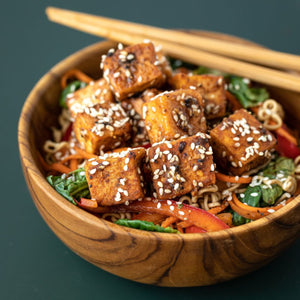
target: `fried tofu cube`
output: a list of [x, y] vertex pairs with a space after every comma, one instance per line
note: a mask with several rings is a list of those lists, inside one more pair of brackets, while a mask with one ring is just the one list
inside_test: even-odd
[[202, 97], [199, 92], [188, 89], [179, 90], [168, 92], [164, 92], [156, 96], [150, 101], [144, 104], [143, 108], [145, 119], [145, 124], [151, 144], [166, 140], [173, 140], [186, 135], [190, 136], [200, 132], [206, 132], [206, 121], [204, 116], [203, 103]]
[[110, 51], [108, 53], [102, 60], [103, 72], [103, 76], [107, 81], [118, 100], [122, 100], [146, 89], [152, 87], [160, 87], [165, 81], [166, 76], [159, 65], [160, 63], [157, 57], [153, 43], [142, 43], [127, 47], [121, 50], [119, 49], [114, 52]]
[[258, 166], [267, 162], [271, 156], [271, 151], [274, 147], [276, 143], [276, 139], [274, 137], [258, 120], [244, 109], [240, 109], [230, 116], [224, 119], [220, 124], [210, 131], [211, 138], [211, 142], [214, 152], [216, 163], [227, 173], [231, 173], [234, 175], [241, 175]]
[[143, 145], [149, 143], [149, 140], [147, 132], [145, 128], [145, 124], [142, 115], [142, 108], [145, 102], [149, 102], [151, 98], [160, 93], [157, 89], [147, 89], [141, 94], [135, 97], [132, 97], [122, 101], [121, 104], [125, 111], [127, 112], [131, 119], [132, 129], [132, 146], [136, 146]]
[[102, 104], [107, 102], [110, 103], [114, 103], [115, 101], [114, 95], [110, 89], [108, 84], [104, 78], [91, 83], [85, 87], [76, 91], [67, 98], [67, 105], [73, 119], [75, 119], [77, 113], [82, 113], [86, 107], [91, 107], [98, 104]]
[[222, 76], [208, 75], [190, 75], [182, 73], [178, 73], [173, 76], [169, 81], [170, 85], [175, 89], [182, 89], [180, 88], [188, 89], [188, 88], [196, 90], [200, 92], [204, 100], [204, 109], [205, 115], [207, 119], [212, 119], [224, 116], [226, 111], [226, 101], [224, 80]]
[[91, 198], [97, 200], [98, 203], [103, 206], [108, 206], [126, 203], [143, 198], [145, 194], [144, 187], [143, 178], [141, 170], [143, 161], [145, 157], [145, 149], [141, 148], [129, 148], [124, 151], [117, 153], [106, 154], [96, 159], [90, 159], [85, 166], [85, 172], [90, 191]]
[[213, 162], [213, 154], [211, 146], [209, 144], [209, 136], [203, 133], [198, 133], [197, 135], [181, 138], [175, 141], [158, 143], [156, 146], [149, 148], [149, 160], [153, 176], [153, 184], [156, 194], [153, 195], [159, 199], [171, 199], [190, 193], [195, 194], [203, 187], [211, 185], [215, 183], [215, 166]]
[[97, 154], [101, 153], [101, 151], [108, 151], [121, 146], [124, 146], [131, 136], [131, 128], [130, 119], [122, 108], [120, 104], [114, 103], [105, 103], [103, 104], [85, 108], [84, 112], [77, 114], [73, 125], [75, 136], [79, 143], [84, 147], [87, 152]]

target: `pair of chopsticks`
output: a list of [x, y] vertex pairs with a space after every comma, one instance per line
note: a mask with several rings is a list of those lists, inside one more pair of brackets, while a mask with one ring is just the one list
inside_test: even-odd
[[292, 74], [254, 64], [248, 63], [250, 62], [282, 69], [300, 71], [300, 56], [274, 51], [268, 49], [234, 43], [216, 39], [198, 36], [194, 34], [173, 30], [166, 29], [103, 17], [67, 10], [51, 7], [47, 7], [46, 12], [49, 19], [54, 22], [101, 37], [127, 44], [134, 44], [142, 42], [145, 39], [149, 39], [156, 44], [162, 45], [164, 52], [171, 56], [197, 65], [201, 65], [244, 77], [266, 84], [279, 87], [293, 91], [300, 92], [300, 77]]

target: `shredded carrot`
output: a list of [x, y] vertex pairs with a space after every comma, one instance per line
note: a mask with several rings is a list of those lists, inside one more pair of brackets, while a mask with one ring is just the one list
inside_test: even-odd
[[64, 164], [69, 161], [72, 160], [82, 160], [87, 158], [84, 155], [80, 154], [73, 154], [71, 155], [70, 155], [66, 157], [62, 160], [60, 162]]
[[70, 168], [72, 171], [77, 170], [78, 166], [78, 160], [76, 159], [71, 159], [70, 162]]
[[[261, 207], [253, 207], [245, 204], [239, 201], [235, 193], [232, 194], [232, 199], [229, 203], [232, 209], [240, 215], [244, 217], [249, 219], [254, 220], [261, 218], [270, 214], [274, 211], [276, 211], [284, 206], [284, 205], [281, 204], [276, 206], [259, 208]], [[286, 204], [292, 200], [292, 198], [287, 201], [286, 200]]]
[[232, 226], [232, 214], [230, 213], [223, 213], [215, 215], [226, 224], [230, 227]]
[[71, 78], [75, 78], [86, 83], [93, 81], [93, 79], [89, 77], [89, 76], [77, 69], [72, 69], [65, 73], [61, 79], [61, 85], [62, 89], [66, 88], [68, 80]]
[[38, 153], [38, 156], [41, 163], [43, 167], [46, 171], [56, 171], [60, 173], [66, 173], [66, 174], [71, 172], [71, 169], [61, 163], [54, 163], [50, 164], [46, 163], [40, 153]]
[[94, 154], [89, 153], [82, 149], [76, 146], [75, 145], [74, 149], [78, 154], [82, 155], [82, 157], [86, 158], [84, 159], [98, 158], [98, 156]]
[[181, 227], [179, 228], [183, 229], [189, 227], [193, 225], [194, 224], [189, 221], [182, 221], [177, 223], [177, 228]]
[[172, 224], [178, 220], [176, 217], [172, 216], [171, 216], [167, 218], [162, 222], [161, 226], [165, 228], [170, 226]]
[[232, 176], [226, 175], [218, 172], [217, 174], [216, 172], [216, 178], [221, 181], [233, 183], [242, 183], [240, 184], [246, 183], [246, 184], [251, 182], [252, 180], [252, 178], [251, 177], [243, 178], [245, 177]]
[[233, 94], [226, 90], [225, 93], [227, 100], [231, 103], [232, 107], [233, 112], [234, 111], [238, 110], [242, 108], [242, 105], [240, 103]]
[[228, 202], [225, 202], [223, 203], [219, 206], [209, 209], [207, 212], [211, 213], [211, 214], [215, 215], [223, 211], [224, 210], [228, 207]]

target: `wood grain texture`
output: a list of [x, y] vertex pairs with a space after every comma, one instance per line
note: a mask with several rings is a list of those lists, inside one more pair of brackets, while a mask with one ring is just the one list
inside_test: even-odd
[[[195, 234], [181, 235], [145, 232], [119, 226], [98, 218], [71, 204], [57, 193], [45, 180], [45, 174], [37, 160], [37, 153], [41, 148], [43, 143], [50, 135], [49, 127], [57, 123], [57, 116], [59, 112], [57, 101], [60, 91], [59, 80], [66, 71], [72, 68], [78, 68], [95, 79], [100, 77], [99, 65], [102, 54], [115, 44], [111, 42], [102, 42], [86, 48], [72, 55], [57, 65], [44, 76], [33, 89], [24, 105], [19, 122], [18, 138], [22, 165], [27, 184], [35, 204], [42, 217], [57, 236], [71, 249], [80, 256], [95, 265], [118, 276], [144, 283], [163, 286], [196, 286], [213, 284], [240, 276], [257, 269], [271, 261], [292, 243], [300, 235], [300, 197], [278, 211], [266, 217], [246, 225], [222, 231], [205, 234]], [[291, 114], [291, 118], [299, 122], [300, 116], [300, 95], [295, 93], [289, 98], [286, 91], [277, 89], [271, 92], [283, 99], [283, 104]], [[218, 34], [201, 33], [212, 37], [240, 41], [239, 39]]]

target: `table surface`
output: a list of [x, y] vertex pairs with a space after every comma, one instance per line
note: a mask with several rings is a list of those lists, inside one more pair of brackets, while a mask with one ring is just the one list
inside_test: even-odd
[[117, 277], [99, 269], [85, 261], [69, 250], [50, 230], [39, 215], [31, 199], [24, 180], [18, 156], [17, 139], [17, 123], [22, 106], [28, 94], [40, 77], [55, 64], [73, 52], [101, 39], [48, 22], [44, 13], [45, 7], [50, 5], [169, 28], [190, 28], [222, 32], [249, 39], [276, 50], [299, 54], [300, 44], [299, 32], [300, 24], [300, 0], [275, 1], [194, 1], [190, 0], [180, 1], [110, 1], [106, 2], [89, 0], [81, 1], [37, 1], [7, 1], [1, 5], [0, 22], [1, 44], [0, 48], [2, 104], [0, 121], [1, 143], [1, 184], [4, 194], [1, 211], [0, 299], [89, 299], [93, 298], [130, 299], [133, 295], [145, 299], [169, 299], [201, 297], [202, 299], [277, 299], [300, 296], [300, 256], [300, 240], [296, 241], [289, 249], [269, 265], [251, 274], [232, 281], [209, 287], [181, 288], [165, 288], [149, 286], [133, 282]]

